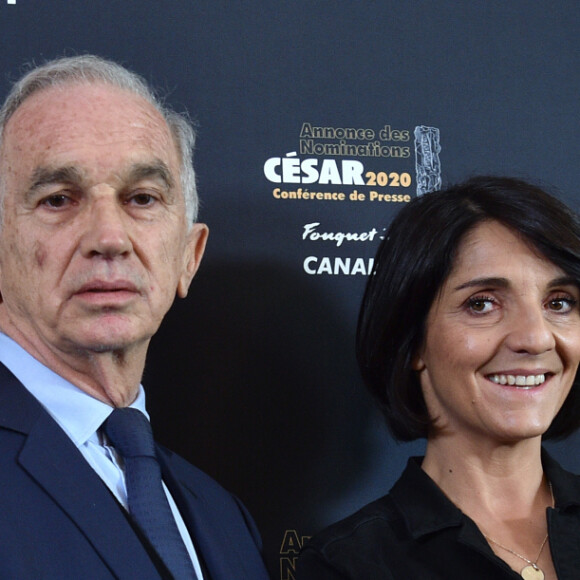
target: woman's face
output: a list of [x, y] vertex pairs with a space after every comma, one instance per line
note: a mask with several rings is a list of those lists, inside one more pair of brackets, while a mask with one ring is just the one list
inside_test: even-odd
[[516, 234], [497, 222], [483, 222], [471, 231], [460, 244], [453, 269], [428, 313], [424, 345], [414, 361], [414, 369], [418, 371], [426, 403], [431, 417], [436, 419], [434, 436], [445, 433], [476, 438], [487, 437], [499, 442], [512, 442], [541, 435], [547, 430], [570, 390], [580, 359], [580, 291], [574, 282], [558, 267], [540, 255]]

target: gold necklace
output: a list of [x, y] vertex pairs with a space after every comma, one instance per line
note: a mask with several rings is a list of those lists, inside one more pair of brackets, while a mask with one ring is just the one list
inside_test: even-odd
[[[524, 556], [505, 546], [494, 540], [484, 533], [482, 532], [485, 538], [492, 543], [506, 551], [514, 555], [527, 563], [527, 564], [520, 572], [521, 577], [525, 580], [544, 580], [545, 576], [544, 572], [539, 567], [537, 563], [548, 539], [548, 532], [546, 535], [540, 547], [540, 549], [534, 561], [530, 560]], [[552, 486], [551, 482], [548, 482], [551, 498], [551, 507], [554, 508], [555, 503]]]

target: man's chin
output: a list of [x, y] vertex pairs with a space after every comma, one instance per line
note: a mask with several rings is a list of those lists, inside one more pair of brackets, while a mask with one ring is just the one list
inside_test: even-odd
[[81, 354], [98, 354], [111, 353], [120, 356], [137, 348], [146, 347], [153, 333], [140, 333], [132, 332], [128, 329], [123, 332], [114, 332], [110, 330], [101, 331], [97, 332], [93, 332], [79, 336], [72, 336], [67, 339], [68, 348]]

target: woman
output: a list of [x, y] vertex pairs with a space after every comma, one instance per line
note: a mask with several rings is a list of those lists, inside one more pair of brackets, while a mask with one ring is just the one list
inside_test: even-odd
[[378, 400], [393, 435], [401, 441], [427, 438], [426, 457], [410, 459], [405, 471], [388, 495], [317, 535], [304, 550], [297, 565], [297, 580], [352, 579], [371, 580], [488, 579], [576, 580], [580, 579], [580, 478], [565, 471], [541, 449], [542, 438], [564, 438], [580, 426], [580, 390], [575, 383], [580, 356], [580, 224], [567, 207], [537, 187], [511, 178], [477, 177], [457, 186], [417, 198], [398, 213], [379, 249], [361, 308], [357, 338], [357, 357], [366, 383]]

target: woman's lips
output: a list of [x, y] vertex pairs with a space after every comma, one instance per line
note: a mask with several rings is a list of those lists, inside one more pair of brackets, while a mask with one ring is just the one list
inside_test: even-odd
[[497, 384], [520, 387], [534, 387], [543, 384], [549, 377], [548, 373], [543, 372], [541, 373], [519, 373], [515, 374], [509, 373], [499, 373], [487, 375], [487, 378], [491, 381]]

